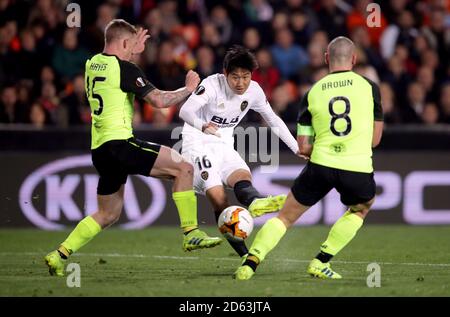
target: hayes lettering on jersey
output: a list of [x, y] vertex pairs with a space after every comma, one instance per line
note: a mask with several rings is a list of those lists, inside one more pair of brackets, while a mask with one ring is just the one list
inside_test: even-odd
[[322, 84], [322, 91], [323, 91], [327, 89], [338, 88], [340, 87], [351, 86], [353, 85], [353, 80], [351, 79], [347, 79], [349, 80], [342, 80], [338, 81], [328, 82]]
[[90, 66], [90, 70], [97, 71], [102, 71], [106, 70], [107, 64], [103, 64], [93, 63]]

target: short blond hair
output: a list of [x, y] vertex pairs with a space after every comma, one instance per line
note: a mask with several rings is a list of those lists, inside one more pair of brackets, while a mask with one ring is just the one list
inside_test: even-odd
[[105, 43], [107, 44], [112, 42], [121, 38], [125, 35], [131, 34], [132, 35], [137, 33], [137, 31], [135, 27], [131, 24], [122, 19], [114, 19], [108, 23], [105, 29], [104, 36], [105, 34]]

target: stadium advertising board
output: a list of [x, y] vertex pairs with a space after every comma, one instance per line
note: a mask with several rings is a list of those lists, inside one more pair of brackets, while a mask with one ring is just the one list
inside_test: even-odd
[[[5, 180], [2, 185], [0, 227], [26, 227], [33, 226], [48, 230], [57, 230], [74, 225], [86, 215], [95, 211], [97, 207], [96, 190], [98, 179], [89, 154], [34, 154], [31, 161], [26, 155], [14, 153], [4, 153], [0, 159]], [[376, 154], [375, 159], [377, 190], [377, 199], [372, 212], [367, 219], [367, 223], [405, 223], [413, 225], [425, 225], [450, 224], [450, 154], [445, 152], [387, 152]], [[139, 229], [154, 225], [178, 225], [177, 211], [171, 198], [171, 183], [151, 178], [133, 176], [128, 179], [125, 190], [124, 211], [117, 225], [124, 229]], [[272, 194], [287, 193], [293, 180], [305, 165], [303, 161], [288, 153], [280, 153], [280, 164], [275, 172], [268, 173], [259, 165], [251, 164], [255, 186], [264, 194]], [[346, 209], [340, 202], [338, 192], [332, 191], [299, 220], [298, 225], [333, 224]], [[205, 224], [215, 224], [211, 208], [202, 195], [199, 199], [199, 222]], [[255, 224], [262, 224], [270, 215], [256, 219]], [[238, 204], [230, 190], [230, 203]]]

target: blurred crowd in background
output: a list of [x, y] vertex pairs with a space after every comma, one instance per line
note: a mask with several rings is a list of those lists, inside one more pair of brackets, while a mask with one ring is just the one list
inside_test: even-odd
[[[262, 86], [274, 110], [287, 124], [296, 122], [299, 101], [312, 84], [327, 74], [328, 68], [324, 61], [324, 53], [330, 40], [339, 35], [349, 36], [357, 46], [357, 64], [353, 70], [379, 83], [386, 123], [390, 125], [416, 123], [427, 125], [450, 122], [450, 0], [392, 0], [376, 1], [381, 7], [380, 27], [372, 28], [367, 26], [368, 4], [374, 1], [361, 0], [139, 0], [74, 1], [81, 6], [81, 28], [68, 28], [66, 24], [68, 0], [0, 0], [0, 123], [23, 123], [38, 126], [56, 126], [89, 125], [91, 118], [84, 88], [84, 66], [87, 58], [102, 51], [104, 43], [103, 34], [105, 26], [114, 18], [122, 18], [134, 24], [148, 29], [151, 36], [145, 51], [136, 62], [145, 72], [149, 80], [159, 89], [172, 90], [184, 86], [186, 70], [195, 69], [202, 78], [222, 71], [222, 61], [227, 48], [234, 44], [242, 44], [255, 53], [260, 67], [253, 73], [253, 79]], [[177, 105], [164, 109], [154, 109], [149, 105], [137, 100], [135, 104], [135, 126], [145, 123], [161, 126], [180, 122]], [[257, 123], [261, 120], [258, 114], [251, 114], [245, 121]]]

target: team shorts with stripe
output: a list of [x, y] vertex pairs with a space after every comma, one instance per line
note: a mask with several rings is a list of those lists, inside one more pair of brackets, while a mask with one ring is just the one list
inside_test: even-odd
[[342, 170], [328, 167], [310, 162], [309, 161], [300, 174], [295, 180], [293, 185], [291, 191], [296, 200], [303, 205], [308, 206], [312, 206], [324, 197], [330, 190], [334, 188], [339, 192], [341, 201], [344, 205], [349, 206], [370, 201], [375, 196], [376, 190], [376, 186], [373, 173], [366, 173]]
[[127, 177], [129, 175], [137, 174], [145, 176], [149, 176], [160, 150], [161, 145], [132, 138], [125, 140], [114, 140], [106, 142], [99, 147], [91, 151], [93, 164], [98, 172], [100, 176], [96, 194], [103, 195], [109, 195], [118, 191], [122, 185], [126, 183]]
[[228, 177], [237, 170], [242, 169], [250, 172], [248, 165], [232, 147], [221, 143], [207, 143], [199, 146], [182, 148], [182, 154], [183, 158], [192, 164], [194, 168], [194, 190], [200, 194], [205, 194], [208, 189], [217, 186], [227, 185]]

